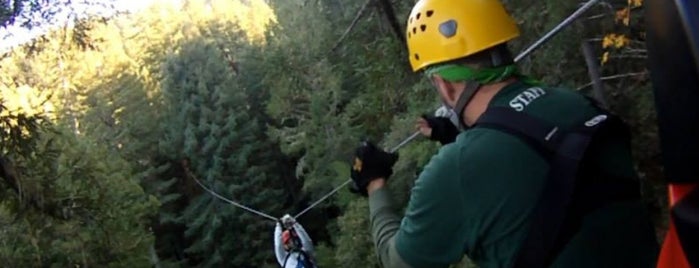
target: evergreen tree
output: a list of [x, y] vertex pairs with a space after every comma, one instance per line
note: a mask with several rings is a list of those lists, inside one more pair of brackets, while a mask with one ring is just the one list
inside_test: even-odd
[[[209, 41], [196, 39], [182, 44], [178, 54], [171, 57], [165, 65], [165, 79], [162, 84], [169, 116], [166, 120], [166, 138], [159, 144], [162, 151], [176, 159], [187, 159], [193, 175], [221, 194], [245, 204], [269, 212], [280, 213], [284, 200], [278, 166], [262, 130], [247, 100], [245, 92], [236, 82], [233, 75], [214, 45]], [[192, 241], [186, 252], [194, 256], [189, 263], [209, 266], [222, 264], [237, 266], [258, 266], [265, 262], [271, 262], [271, 224], [268, 220], [228, 205], [203, 191], [193, 191], [190, 202], [180, 219], [187, 227], [186, 236]], [[183, 180], [193, 180], [184, 176]]]
[[[2, 177], [10, 186], [1, 188], [4, 193], [0, 199], [0, 221], [3, 225], [0, 235], [0, 255], [5, 265], [12, 267], [41, 267], [50, 265], [67, 266], [143, 266], [149, 263], [148, 251], [154, 239], [147, 227], [148, 219], [155, 211], [158, 203], [155, 198], [144, 193], [137, 181], [128, 163], [119, 157], [111, 154], [104, 147], [84, 138], [79, 139], [73, 132], [46, 124], [37, 127], [35, 118], [10, 113], [4, 115], [0, 125], [4, 131], [2, 147]], [[15, 129], [22, 129], [33, 136], [19, 137], [21, 143], [7, 142], [6, 138], [17, 140]]]

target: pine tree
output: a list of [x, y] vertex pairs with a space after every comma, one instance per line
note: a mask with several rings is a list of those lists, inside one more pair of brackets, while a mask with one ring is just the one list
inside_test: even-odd
[[[107, 149], [84, 137], [78, 138], [71, 130], [46, 123], [37, 126], [35, 117], [27, 117], [20, 114], [10, 113], [4, 115], [1, 124], [3, 130], [2, 157], [2, 178], [12, 186], [2, 189], [4, 193], [0, 199], [0, 222], [4, 223], [0, 237], [0, 258], [10, 267], [38, 267], [50, 265], [69, 266], [79, 265], [86, 266], [143, 266], [149, 263], [147, 252], [154, 238], [147, 230], [148, 218], [154, 214], [158, 203], [155, 198], [144, 193], [139, 185], [129, 164], [118, 156], [110, 154]], [[29, 136], [16, 137], [14, 129], [20, 129]], [[21, 143], [9, 142], [19, 139]]]
[[[250, 113], [245, 92], [236, 82], [233, 75], [214, 45], [210, 41], [194, 39], [181, 45], [178, 55], [171, 57], [165, 65], [165, 77], [162, 86], [170, 117], [166, 119], [166, 139], [159, 145], [164, 153], [176, 159], [187, 159], [191, 167], [191, 173], [217, 192], [247, 205], [268, 212], [280, 212], [284, 199], [279, 169], [263, 132], [255, 115]], [[192, 241], [186, 252], [194, 256], [190, 263], [208, 266], [223, 264], [237, 266], [260, 265], [271, 260], [271, 226], [270, 221], [228, 205], [201, 190], [188, 197], [192, 199], [180, 219], [187, 227], [186, 236]], [[183, 180], [193, 180], [185, 176]]]

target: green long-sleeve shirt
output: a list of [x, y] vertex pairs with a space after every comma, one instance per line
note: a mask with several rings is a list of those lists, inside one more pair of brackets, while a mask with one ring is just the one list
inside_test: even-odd
[[[378, 255], [384, 267], [445, 267], [460, 260], [466, 254], [481, 267], [510, 267], [528, 231], [530, 217], [544, 185], [549, 167], [547, 162], [535, 151], [517, 137], [493, 129], [477, 128], [462, 132], [453, 143], [443, 146], [425, 167], [413, 187], [405, 215], [402, 219], [394, 212], [387, 189], [379, 189], [369, 196], [371, 229]], [[553, 267], [652, 267], [657, 253], [654, 231], [640, 202], [626, 201], [601, 208], [585, 216], [579, 233], [575, 235], [554, 262]], [[564, 128], [571, 127], [573, 123], [595, 115], [597, 111], [579, 94], [565, 90], [549, 88], [532, 88], [520, 82], [504, 87], [491, 101], [490, 106], [509, 106], [516, 110], [531, 114]], [[632, 163], [628, 141], [619, 140], [605, 146], [606, 150], [596, 158], [609, 174], [619, 177], [636, 178]]]

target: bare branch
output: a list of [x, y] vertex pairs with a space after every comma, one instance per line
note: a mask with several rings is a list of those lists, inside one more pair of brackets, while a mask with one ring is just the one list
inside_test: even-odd
[[648, 58], [647, 55], [637, 55], [632, 54], [628, 55], [614, 55], [610, 56], [610, 58], [617, 59], [641, 59], [645, 60]]
[[588, 70], [588, 73], [591, 79], [591, 83], [593, 87], [593, 96], [603, 107], [608, 108], [608, 104], [604, 95], [604, 86], [600, 77], [599, 65], [593, 48], [591, 42], [584, 41], [581, 46]]
[[[642, 72], [628, 73], [602, 77], [601, 76], [600, 80], [605, 81], [623, 78], [637, 76], [643, 76], [648, 74], [646, 70]], [[575, 89], [578, 91], [586, 88], [592, 85], [594, 83], [589, 83]]]
[[647, 54], [647, 49], [639, 49], [631, 48], [627, 48], [622, 51], [625, 53], [634, 53], [643, 54]]
[[8, 185], [8, 186], [18, 194], [20, 203], [23, 201], [23, 190], [21, 186], [19, 177], [14, 167], [9, 160], [3, 156], [0, 156], [0, 176]]
[[18, 196], [18, 201], [21, 206], [28, 205], [51, 217], [65, 219], [65, 217], [58, 212], [57, 206], [56, 202], [47, 203], [43, 201], [43, 198], [32, 195], [29, 193], [25, 193], [23, 187], [22, 189], [19, 173], [9, 159], [2, 155], [0, 155], [0, 176]]
[[606, 13], [601, 13], [603, 14], [599, 14], [586, 17], [586, 20], [591, 20], [600, 19], [610, 16], [610, 14]]
[[355, 17], [350, 25], [345, 31], [335, 44], [331, 49], [330, 52], [332, 52], [338, 47], [351, 31], [357, 23], [362, 16], [369, 5], [372, 1], [373, 0], [367, 0], [360, 9], [357, 13]]
[[395, 35], [398, 40], [405, 44], [406, 40], [404, 38], [403, 33], [401, 29], [395, 14], [392, 4], [389, 0], [378, 0], [382, 10], [392, 29]]

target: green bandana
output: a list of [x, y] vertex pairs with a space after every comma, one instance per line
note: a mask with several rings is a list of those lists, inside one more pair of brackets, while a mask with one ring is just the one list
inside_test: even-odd
[[429, 68], [425, 72], [428, 78], [435, 74], [437, 74], [445, 80], [449, 82], [472, 81], [476, 81], [483, 85], [488, 84], [497, 83], [514, 76], [520, 78], [525, 82], [533, 84], [539, 84], [539, 82], [529, 77], [524, 76], [520, 74], [515, 64], [491, 68], [475, 69], [463, 65], [455, 64], [444, 64]]

